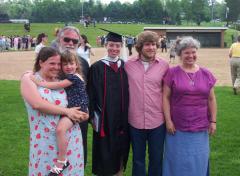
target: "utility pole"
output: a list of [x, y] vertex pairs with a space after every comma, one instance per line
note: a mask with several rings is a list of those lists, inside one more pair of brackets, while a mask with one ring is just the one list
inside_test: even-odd
[[226, 18], [227, 22], [226, 26], [228, 27], [229, 23], [229, 16], [228, 18], [229, 11], [229, 7], [226, 7]]
[[82, 0], [82, 1], [81, 5], [82, 4], [81, 8], [82, 16], [81, 14], [82, 18], [81, 16], [82, 19], [80, 20], [83, 20], [83, 10], [84, 0]]
[[211, 0], [211, 16], [212, 22], [214, 19], [214, 10], [215, 0]]
[[166, 12], [166, 0], [161, 1], [163, 2], [163, 23], [165, 26], [167, 19], [166, 15], [167, 17]]

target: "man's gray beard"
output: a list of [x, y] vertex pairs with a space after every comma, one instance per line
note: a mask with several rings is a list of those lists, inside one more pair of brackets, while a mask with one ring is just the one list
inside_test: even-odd
[[77, 48], [68, 48], [64, 46], [59, 45], [59, 52], [62, 53], [63, 53], [67, 50], [75, 54], [76, 54], [77, 50]]

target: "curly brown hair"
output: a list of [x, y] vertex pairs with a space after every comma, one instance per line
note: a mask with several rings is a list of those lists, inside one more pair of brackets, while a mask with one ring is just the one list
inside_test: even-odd
[[137, 41], [135, 47], [138, 53], [141, 54], [143, 46], [145, 42], [156, 42], [157, 47], [158, 49], [160, 45], [159, 42], [159, 38], [158, 34], [152, 31], [143, 31], [145, 32], [141, 32], [137, 37]]

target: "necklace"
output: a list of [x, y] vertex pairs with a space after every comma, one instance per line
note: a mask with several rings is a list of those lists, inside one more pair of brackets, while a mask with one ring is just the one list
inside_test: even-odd
[[[190, 76], [189, 75], [186, 71], [185, 73], [189, 81], [189, 83], [192, 87], [193, 86], [195, 85], [194, 78]], [[193, 74], [193, 76], [194, 76], [194, 75]]]
[[[182, 67], [183, 70], [189, 81], [189, 84], [192, 86], [196, 85], [195, 84], [194, 80], [195, 74], [197, 72], [186, 72], [184, 68]], [[198, 70], [198, 65], [197, 67], [194, 63], [194, 66], [192, 70], [196, 71], [197, 68]]]

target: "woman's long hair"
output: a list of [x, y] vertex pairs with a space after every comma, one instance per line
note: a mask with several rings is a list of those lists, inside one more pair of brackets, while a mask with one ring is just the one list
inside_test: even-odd
[[40, 33], [37, 37], [37, 45], [41, 43], [44, 37], [46, 37], [48, 36], [44, 33]]
[[85, 53], [88, 48], [89, 50], [89, 47], [85, 44], [89, 43], [86, 35], [82, 34], [81, 36], [84, 41], [85, 45], [84, 49]]

